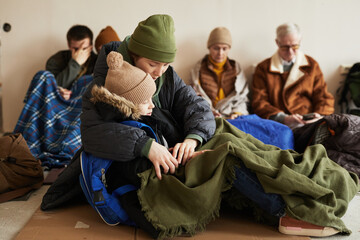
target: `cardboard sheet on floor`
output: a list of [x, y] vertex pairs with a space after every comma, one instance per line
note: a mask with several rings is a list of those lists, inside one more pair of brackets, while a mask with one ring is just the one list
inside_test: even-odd
[[[88, 205], [78, 205], [45, 212], [38, 209], [29, 221], [16, 237], [15, 240], [26, 240], [30, 239], [43, 240], [53, 240], [57, 239], [76, 240], [80, 239], [95, 240], [110, 240], [114, 239], [129, 240], [138, 240], [151, 239], [146, 233], [138, 229], [132, 227], [120, 225], [116, 226], [110, 226], [106, 225], [93, 209]], [[311, 239], [307, 237], [289, 236], [279, 233], [275, 227], [268, 226], [256, 223], [250, 220], [245, 219], [238, 215], [227, 213], [209, 224], [205, 232], [199, 233], [192, 237], [177, 237], [176, 240], [229, 240], [238, 239], [246, 240], [263, 239], [270, 240], [287, 239], [300, 240]]]

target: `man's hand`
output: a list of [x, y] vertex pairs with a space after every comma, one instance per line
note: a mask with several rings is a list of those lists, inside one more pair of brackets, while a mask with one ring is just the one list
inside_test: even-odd
[[298, 126], [303, 125], [305, 124], [305, 120], [304, 122], [303, 119], [302, 115], [298, 114], [293, 114], [291, 115], [285, 116], [284, 120], [284, 124], [290, 127], [290, 128], [294, 128]]
[[90, 57], [92, 49], [92, 45], [85, 48], [84, 47], [85, 42], [83, 42], [78, 49], [71, 49], [72, 54], [72, 58], [80, 65], [83, 65], [87, 60]]
[[151, 146], [150, 149], [148, 157], [151, 162], [153, 163], [157, 177], [160, 181], [162, 179], [161, 172], [161, 168], [159, 167], [162, 167], [165, 174], [166, 174], [170, 171], [171, 174], [175, 173], [175, 170], [178, 166], [178, 162], [171, 154], [167, 148], [154, 141], [153, 141]]
[[293, 129], [293, 128], [303, 126], [303, 125], [315, 122], [322, 118], [324, 116], [322, 116], [318, 113], [314, 113], [314, 118], [310, 120], [304, 120], [302, 115], [298, 114], [294, 114], [286, 116], [285, 116], [284, 120], [284, 124], [288, 126]]
[[198, 144], [198, 141], [194, 139], [185, 139], [184, 142], [180, 143], [177, 143], [172, 149], [172, 156], [178, 160], [176, 161], [180, 164], [185, 165], [187, 161], [191, 159], [193, 155]]
[[313, 113], [313, 115], [312, 119], [306, 120], [304, 120], [305, 124], [307, 124], [315, 122], [323, 118], [323, 116], [318, 113]]
[[72, 92], [72, 91], [61, 87], [57, 87], [59, 88], [59, 92], [62, 97], [66, 100], [69, 100], [71, 96]]

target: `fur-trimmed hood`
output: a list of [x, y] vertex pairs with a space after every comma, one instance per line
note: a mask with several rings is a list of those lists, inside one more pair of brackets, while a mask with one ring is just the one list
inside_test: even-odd
[[92, 102], [95, 104], [99, 103], [103, 103], [108, 105], [114, 108], [124, 115], [125, 118], [130, 118], [134, 120], [138, 120], [141, 116], [139, 108], [132, 102], [123, 97], [120, 96], [111, 92], [103, 86], [94, 85], [91, 91], [92, 96], [90, 100]]

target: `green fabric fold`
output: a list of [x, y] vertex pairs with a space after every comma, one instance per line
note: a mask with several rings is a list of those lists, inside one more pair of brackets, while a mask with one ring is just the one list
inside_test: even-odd
[[[219, 215], [220, 204], [226, 195], [222, 193], [232, 188], [232, 183], [235, 176], [234, 169], [241, 160], [247, 168], [255, 172], [265, 191], [269, 193], [276, 193], [282, 196], [287, 205], [286, 212], [291, 216], [317, 225], [333, 227], [346, 234], [352, 233], [346, 227], [340, 218], [345, 214], [348, 204], [358, 190], [358, 179], [356, 175], [345, 170], [327, 157], [326, 151], [322, 145], [309, 146], [303, 155], [291, 150], [282, 150], [274, 146], [265, 144], [251, 136], [239, 130], [221, 118], [216, 118], [217, 129], [213, 138], [202, 146], [200, 150], [213, 149], [194, 158], [183, 167], [179, 168], [174, 175], [163, 175], [163, 180], [158, 180], [154, 170], [150, 169], [140, 174], [142, 184], [137, 193], [143, 210], [147, 218], [160, 233], [159, 238], [179, 236], [184, 233], [193, 235], [198, 231], [204, 230], [207, 223], [208, 223]], [[243, 206], [247, 203], [240, 202], [242, 198], [228, 199], [233, 206]]]

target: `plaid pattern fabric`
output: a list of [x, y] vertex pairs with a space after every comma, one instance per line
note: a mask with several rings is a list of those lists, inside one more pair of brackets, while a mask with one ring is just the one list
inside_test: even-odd
[[25, 105], [22, 111], [14, 130], [15, 133], [22, 133], [33, 155], [42, 161], [42, 165], [49, 168], [56, 167], [60, 167], [68, 164], [75, 153], [81, 147], [80, 126], [80, 116], [82, 108], [82, 96], [89, 84], [94, 78], [90, 75], [84, 76], [75, 81], [71, 89], [72, 93], [71, 98], [67, 101], [60, 96], [55, 78], [53, 74], [47, 71], [39, 71], [34, 77], [26, 94], [24, 101]]

